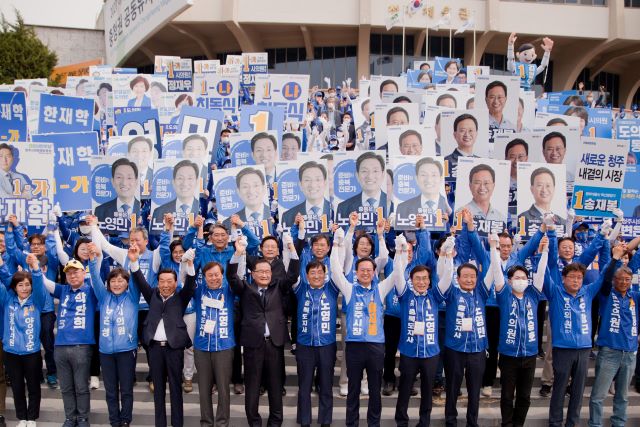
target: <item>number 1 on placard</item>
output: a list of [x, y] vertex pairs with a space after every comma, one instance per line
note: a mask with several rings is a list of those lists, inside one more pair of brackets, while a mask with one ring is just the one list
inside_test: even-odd
[[270, 115], [270, 111], [260, 111], [250, 117], [249, 121], [253, 128], [253, 132], [262, 132], [268, 130], [268, 126]]

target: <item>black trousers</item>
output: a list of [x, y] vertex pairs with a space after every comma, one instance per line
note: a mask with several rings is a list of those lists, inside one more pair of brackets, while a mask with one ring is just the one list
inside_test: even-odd
[[359, 425], [359, 414], [361, 383], [363, 376], [363, 371], [366, 370], [369, 390], [369, 398], [367, 416], [367, 424], [371, 427], [380, 425], [381, 407], [381, 386], [384, 358], [384, 344], [380, 343], [352, 342], [345, 342], [345, 349], [348, 383], [348, 387], [346, 421], [346, 425], [350, 427]]
[[242, 346], [239, 345], [241, 332], [241, 311], [239, 303], [234, 303], [234, 334], [236, 345], [234, 348], [234, 355], [232, 369], [232, 375], [231, 380], [234, 385], [243, 383], [242, 372]]
[[493, 386], [497, 376], [498, 360], [498, 348], [500, 324], [500, 311], [499, 307], [490, 306], [486, 306], [486, 327], [488, 344], [486, 364], [482, 381], [482, 387]]
[[[17, 419], [22, 420], [34, 421], [38, 419], [40, 410], [41, 396], [40, 380], [42, 369], [42, 358], [39, 350], [38, 352], [25, 355], [18, 355], [4, 351], [5, 367], [10, 379]], [[28, 404], [25, 394], [25, 382], [28, 393]]]
[[262, 419], [259, 412], [260, 386], [264, 371], [267, 379], [266, 385], [269, 402], [269, 410], [268, 427], [281, 426], [283, 421], [282, 384], [281, 366], [284, 362], [284, 346], [275, 346], [270, 339], [265, 339], [256, 347], [244, 347], [244, 363], [245, 373], [244, 377], [245, 389], [245, 409], [248, 425], [252, 427], [262, 426]]
[[432, 390], [439, 360], [439, 355], [429, 358], [415, 358], [406, 356], [401, 354], [399, 367], [401, 372], [399, 383], [398, 396], [395, 415], [396, 425], [405, 427], [409, 425], [408, 408], [412, 387], [418, 373], [420, 374], [421, 386], [421, 397], [419, 413], [419, 422], [416, 427], [428, 427], [430, 424], [430, 417], [432, 409]]
[[91, 361], [90, 370], [90, 376], [94, 376], [98, 377], [100, 374], [100, 354], [99, 350], [100, 328], [100, 312], [96, 310], [94, 317], [94, 331], [95, 343], [92, 347]]
[[184, 358], [184, 349], [174, 349], [168, 346], [163, 346], [153, 341], [149, 346], [149, 350], [148, 354], [151, 366], [151, 374], [154, 387], [154, 395], [155, 423], [156, 427], [167, 427], [165, 396], [166, 394], [166, 384], [168, 378], [171, 407], [171, 425], [174, 427], [183, 427], [183, 421], [182, 373]]
[[312, 385], [315, 377], [314, 372], [318, 373], [319, 386], [318, 391], [319, 396], [318, 419], [319, 424], [332, 424], [333, 398], [333, 393], [332, 389], [334, 370], [336, 359], [336, 343], [323, 346], [306, 346], [298, 343], [296, 355], [299, 388], [298, 395], [297, 423], [304, 425], [308, 425], [312, 424], [312, 406], [311, 395]]
[[395, 386], [395, 359], [398, 347], [400, 335], [401, 323], [400, 318], [388, 315], [384, 315], [385, 352], [384, 357], [384, 369], [383, 378], [384, 382], [393, 384]]
[[580, 415], [582, 404], [582, 399], [586, 381], [590, 349], [570, 349], [553, 347], [552, 351], [554, 379], [549, 411], [549, 427], [560, 427], [563, 423], [563, 412], [566, 388], [571, 378], [570, 396], [567, 411], [565, 427], [572, 427], [580, 424]]
[[[500, 404], [502, 420], [502, 426], [507, 427], [524, 426], [527, 413], [530, 406], [530, 396], [534, 378], [536, 363], [536, 356], [520, 357], [513, 357], [500, 354], [501, 390], [501, 397]], [[514, 405], [514, 394], [515, 396], [515, 408]]]
[[537, 312], [538, 332], [539, 330], [538, 337], [538, 353], [541, 353], [543, 351], [544, 325], [546, 319], [546, 315], [547, 301], [541, 300], [538, 304]]
[[480, 391], [486, 360], [486, 352], [466, 353], [456, 351], [449, 348], [445, 347], [444, 354], [444, 362], [446, 386], [446, 397], [445, 412], [446, 426], [451, 427], [457, 426], [457, 401], [463, 378], [466, 379], [466, 386], [468, 394], [467, 416], [466, 417], [468, 427], [478, 427], [477, 423], [479, 408]]
[[149, 370], [146, 379], [147, 383], [152, 381], [151, 365], [150, 361], [149, 348], [142, 340], [143, 335], [144, 323], [146, 319], [148, 314], [148, 310], [138, 310], [138, 321], [137, 332], [140, 344], [145, 351], [147, 358], [147, 363]]
[[57, 373], [54, 357], [55, 338], [54, 333], [54, 329], [56, 322], [56, 316], [55, 312], [48, 312], [40, 314], [41, 326], [40, 338], [44, 351], [44, 356], [47, 373], [47, 375], [56, 375]]

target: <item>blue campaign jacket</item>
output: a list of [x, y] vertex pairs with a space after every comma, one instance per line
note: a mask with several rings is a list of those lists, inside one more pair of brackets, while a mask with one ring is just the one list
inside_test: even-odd
[[591, 335], [592, 327], [591, 314], [593, 298], [598, 294], [602, 285], [602, 276], [592, 283], [582, 285], [575, 297], [567, 293], [562, 282], [558, 282], [556, 278], [561, 277], [556, 264], [550, 261], [551, 268], [547, 267], [543, 291], [549, 302], [549, 314], [552, 336], [552, 346], [559, 348], [577, 349], [592, 348], [592, 342]]
[[[441, 295], [444, 299], [446, 303], [446, 327], [445, 346], [458, 352], [473, 353], [486, 350], [488, 345], [487, 338], [485, 310], [486, 302], [489, 296], [489, 291], [483, 283], [483, 275], [480, 275], [476, 287], [472, 292], [466, 292], [457, 287], [453, 283], [444, 295]], [[472, 331], [462, 331], [463, 318], [472, 318]], [[441, 292], [436, 286], [436, 292]]]
[[522, 298], [518, 298], [512, 293], [512, 289], [507, 282], [500, 292], [496, 292], [497, 303], [500, 309], [500, 327], [498, 347], [498, 353], [513, 357], [523, 357], [538, 355], [538, 338], [537, 309], [542, 294], [535, 287], [530, 285], [526, 289]]
[[309, 346], [325, 346], [336, 342], [336, 331], [337, 299], [339, 291], [331, 281], [325, 282], [323, 286], [319, 288], [313, 288], [305, 281], [301, 281], [293, 290], [298, 300], [297, 309], [298, 331], [297, 338], [297, 342], [302, 345]]
[[[223, 282], [221, 287], [217, 289], [209, 289], [204, 281], [197, 287], [192, 301], [194, 301], [197, 322], [194, 340], [194, 346], [197, 350], [209, 352], [214, 352], [226, 350], [235, 347], [234, 326], [234, 301], [235, 297], [230, 287], [225, 278], [223, 278]], [[222, 308], [213, 307], [212, 300], [217, 300], [222, 302]], [[207, 322], [211, 325], [213, 333], [208, 332]]]
[[32, 354], [40, 351], [40, 330], [41, 328], [40, 317], [45, 301], [46, 292], [43, 283], [41, 270], [32, 272], [32, 293], [21, 306], [17, 293], [0, 285], [0, 304], [3, 308], [3, 320], [4, 326], [2, 343], [3, 341], [4, 352], [20, 355]]
[[74, 345], [95, 344], [94, 327], [94, 315], [97, 304], [94, 292], [91, 286], [85, 281], [82, 286], [74, 290], [67, 284], [63, 285], [56, 283], [53, 296], [60, 301], [58, 308], [57, 325], [57, 334], [55, 340], [55, 346]]
[[599, 296], [601, 321], [596, 342], [597, 346], [604, 346], [612, 349], [631, 352], [637, 351], [638, 347], [638, 309], [640, 301], [640, 292], [636, 291], [628, 290], [624, 296], [612, 288], [612, 280], [616, 270], [622, 263], [612, 260], [603, 272], [603, 284]]
[[98, 261], [94, 260], [89, 262], [93, 290], [100, 310], [99, 322], [99, 351], [104, 354], [111, 354], [135, 350], [138, 344], [137, 328], [138, 322], [138, 309], [140, 298], [140, 293], [135, 284], [130, 282], [128, 288], [120, 296], [108, 291], [100, 276], [100, 266], [96, 265]]
[[[433, 288], [429, 289], [425, 294], [421, 295], [415, 292], [407, 282], [402, 294], [399, 296], [399, 300], [401, 311], [401, 326], [399, 343], [398, 348], [401, 354], [409, 357], [420, 358], [427, 358], [435, 356], [440, 353], [440, 348], [438, 342], [438, 308], [443, 299], [442, 295]], [[416, 322], [424, 322], [424, 335], [419, 335], [414, 334]], [[393, 293], [398, 293], [394, 289]]]
[[[157, 274], [153, 270], [153, 261], [154, 255], [153, 251], [147, 249], [139, 255], [138, 261], [140, 269], [149, 285], [153, 288], [157, 287]], [[149, 306], [147, 302], [139, 292], [139, 310], [149, 310]], [[129, 271], [129, 259], [127, 258], [124, 265], [122, 267], [127, 271]], [[135, 286], [132, 276], [129, 281], [129, 287]]]
[[[160, 254], [160, 269], [171, 269], [176, 272], [178, 279], [178, 289], [181, 289], [183, 285], [180, 278], [179, 272], [180, 264], [174, 261], [171, 255], [170, 246], [172, 238], [168, 231], [163, 231], [160, 235], [159, 246], [158, 246]], [[191, 314], [195, 312], [194, 302], [192, 298], [185, 312], [185, 315]]]

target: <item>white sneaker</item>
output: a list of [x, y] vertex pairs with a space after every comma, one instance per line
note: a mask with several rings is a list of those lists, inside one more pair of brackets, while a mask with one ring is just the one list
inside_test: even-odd
[[339, 392], [340, 396], [345, 397], [348, 395], [348, 385], [340, 385], [340, 389]]
[[20, 420], [18, 424], [17, 423], [17, 427], [27, 427], [28, 423], [26, 420]]
[[490, 386], [485, 386], [487, 387], [483, 387], [481, 391], [482, 396], [487, 397], [491, 397], [492, 395], [492, 387]]
[[35, 427], [37, 426], [36, 421], [30, 421], [32, 420], [28, 421], [27, 422], [26, 426], [29, 427]]
[[93, 390], [99, 389], [100, 385], [99, 377], [95, 376], [91, 376], [90, 381], [90, 389]]

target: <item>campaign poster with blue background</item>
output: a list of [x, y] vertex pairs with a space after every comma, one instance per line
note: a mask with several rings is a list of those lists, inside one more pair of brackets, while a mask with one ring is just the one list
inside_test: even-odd
[[43, 93], [40, 97], [40, 103], [38, 129], [38, 133], [55, 133], [84, 132], [93, 130], [94, 107], [95, 103], [93, 99], [54, 95]]
[[24, 92], [0, 92], [0, 141], [14, 142], [17, 141], [26, 141], [27, 137], [27, 112], [26, 97]]

